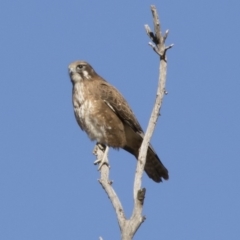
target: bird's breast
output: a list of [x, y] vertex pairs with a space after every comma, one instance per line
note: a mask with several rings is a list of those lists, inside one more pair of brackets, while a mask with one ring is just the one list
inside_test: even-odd
[[107, 104], [99, 97], [99, 93], [97, 88], [93, 92], [93, 86], [84, 86], [83, 84], [79, 84], [73, 91], [73, 101], [74, 111], [76, 119], [82, 130], [86, 132], [90, 139], [106, 145], [118, 148], [124, 146], [125, 140], [124, 128], [123, 124], [116, 114], [113, 108]]
[[73, 104], [74, 108], [76, 107], [80, 107], [84, 102], [86, 98], [86, 91], [87, 89], [85, 87], [83, 82], [82, 82], [75, 84], [73, 87], [73, 96], [72, 94], [73, 99], [71, 100], [73, 100]]

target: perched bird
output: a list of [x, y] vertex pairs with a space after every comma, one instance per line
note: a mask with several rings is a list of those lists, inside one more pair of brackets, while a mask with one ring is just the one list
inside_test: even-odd
[[[99, 143], [114, 148], [122, 148], [132, 154], [137, 158], [144, 135], [144, 133], [139, 123], [127, 102], [116, 88], [111, 85], [95, 72], [91, 65], [84, 61], [77, 61], [69, 64], [69, 74], [73, 85], [72, 94], [72, 98], [75, 116], [78, 123], [82, 130], [85, 131], [91, 140], [95, 140]], [[147, 157], [145, 166], [145, 170], [148, 176], [156, 182], [160, 182], [164, 179], [169, 179], [168, 171], [161, 162], [151, 145], [149, 145], [147, 153]]]

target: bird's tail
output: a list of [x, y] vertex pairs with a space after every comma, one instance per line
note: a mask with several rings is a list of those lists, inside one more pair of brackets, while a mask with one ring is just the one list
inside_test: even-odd
[[[149, 145], [147, 153], [147, 157], [145, 167], [145, 171], [149, 177], [150, 178], [154, 180], [156, 182], [161, 182], [162, 178], [166, 180], [169, 178], [168, 171], [162, 163], [157, 155], [151, 145]], [[131, 129], [127, 129], [129, 130], [124, 132], [128, 132], [127, 137], [126, 135], [127, 144], [122, 148], [132, 154], [138, 159], [139, 149], [142, 143], [143, 139], [141, 135], [135, 132]]]
[[145, 166], [145, 170], [148, 176], [156, 182], [161, 182], [162, 180], [162, 178], [166, 180], [169, 178], [168, 171], [162, 163], [157, 155], [152, 148], [149, 145], [147, 153], [147, 158]]

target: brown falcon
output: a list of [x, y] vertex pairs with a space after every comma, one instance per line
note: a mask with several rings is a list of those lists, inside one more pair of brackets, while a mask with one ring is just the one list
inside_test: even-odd
[[[122, 148], [132, 154], [137, 158], [144, 135], [144, 133], [139, 123], [127, 102], [116, 88], [111, 85], [95, 72], [91, 65], [84, 61], [77, 61], [69, 64], [69, 72], [72, 84], [73, 83], [72, 98], [75, 116], [78, 123], [82, 130], [85, 131], [91, 140], [95, 140], [99, 143], [115, 148]], [[145, 170], [148, 176], [156, 182], [160, 182], [164, 179], [168, 179], [168, 171], [161, 162], [151, 145], [148, 148]]]

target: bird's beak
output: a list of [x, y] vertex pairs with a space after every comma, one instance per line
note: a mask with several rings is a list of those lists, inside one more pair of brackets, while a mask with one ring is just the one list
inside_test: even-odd
[[69, 67], [68, 70], [69, 71], [69, 75], [71, 75], [75, 72], [73, 67]]

